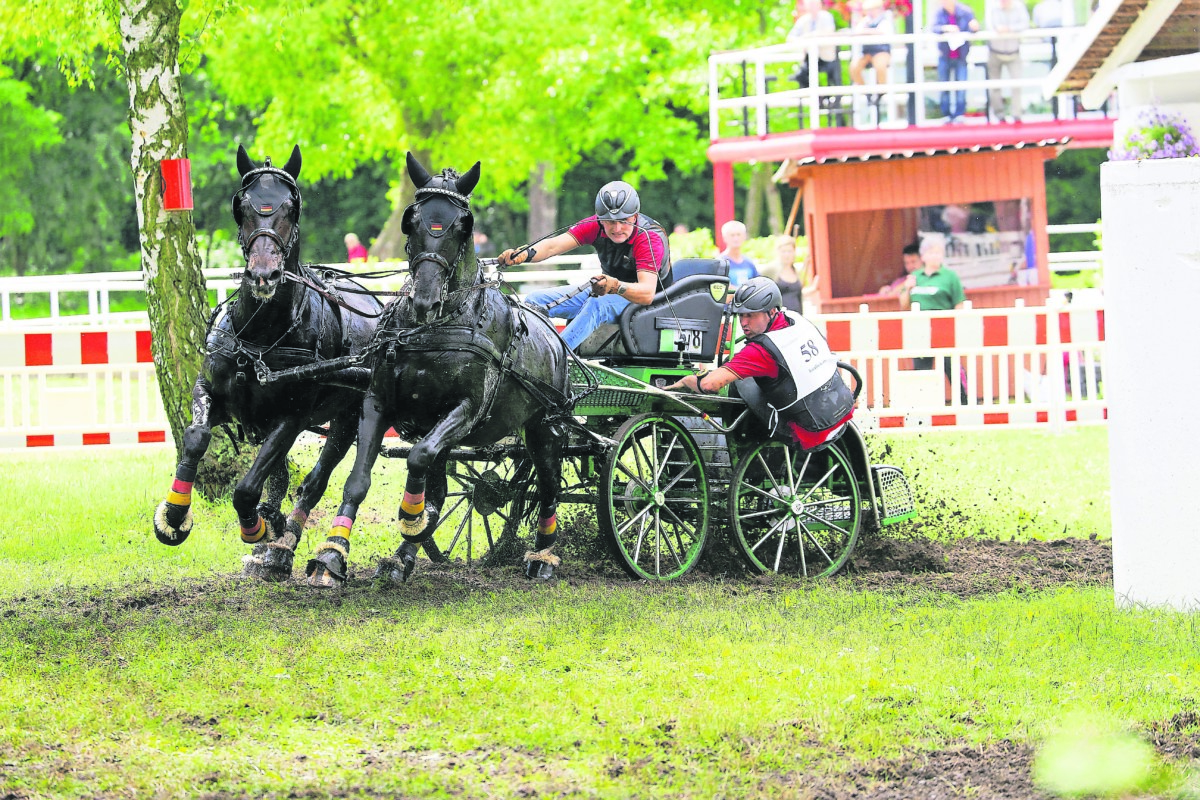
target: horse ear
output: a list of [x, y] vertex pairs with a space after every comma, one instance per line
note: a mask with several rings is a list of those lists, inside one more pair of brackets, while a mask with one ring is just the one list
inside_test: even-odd
[[406, 162], [408, 172], [411, 179], [417, 188], [421, 188], [425, 186], [430, 182], [432, 178], [430, 174], [418, 161], [411, 151], [407, 151]]
[[239, 144], [237, 155], [237, 166], [239, 174], [243, 176], [256, 167], [249, 157], [243, 145]]
[[459, 193], [463, 195], [469, 195], [478, 183], [480, 176], [480, 163], [478, 160], [466, 173], [457, 179], [456, 186]]
[[301, 167], [301, 154], [299, 146], [295, 145], [288, 162], [284, 165], [283, 170], [294, 179], [298, 178]]

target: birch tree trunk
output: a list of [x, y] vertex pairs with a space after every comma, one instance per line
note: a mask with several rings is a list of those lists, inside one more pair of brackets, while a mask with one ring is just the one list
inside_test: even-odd
[[[130, 99], [129, 118], [132, 140], [131, 162], [140, 233], [141, 263], [146, 286], [153, 354], [160, 393], [178, 453], [182, 451], [183, 433], [191, 421], [191, 390], [201, 365], [209, 306], [190, 211], [163, 211], [161, 160], [187, 157], [188, 125], [178, 66], [179, 35], [181, 10], [177, 0], [120, 0], [120, 27]], [[204, 479], [206, 462], [211, 470], [214, 461], [226, 465], [219, 472], [227, 476], [233, 454], [226, 436], [217, 434], [213, 438], [196, 487], [208, 495], [223, 493]]]

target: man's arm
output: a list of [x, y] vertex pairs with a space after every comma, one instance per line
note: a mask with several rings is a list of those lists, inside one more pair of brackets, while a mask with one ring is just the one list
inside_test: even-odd
[[623, 282], [612, 276], [602, 275], [592, 279], [595, 295], [600, 296], [608, 294], [616, 294], [624, 297], [633, 303], [641, 305], [648, 305], [656, 293], [658, 281], [657, 274], [646, 270], [639, 270], [637, 283]]
[[691, 375], [685, 376], [675, 383], [663, 388], [669, 390], [684, 389], [696, 393], [703, 393], [712, 394], [729, 384], [739, 379], [735, 373], [724, 367], [703, 373], [699, 375]]
[[900, 288], [898, 297], [901, 310], [909, 310], [911, 306], [911, 292], [916, 283], [916, 279], [915, 275], [910, 273], [906, 278]]
[[535, 243], [527, 248], [519, 250], [508, 249], [501, 253], [498, 258], [501, 265], [510, 266], [544, 261], [549, 258], [569, 251], [579, 246], [579, 242], [569, 233], [563, 233], [558, 235]]

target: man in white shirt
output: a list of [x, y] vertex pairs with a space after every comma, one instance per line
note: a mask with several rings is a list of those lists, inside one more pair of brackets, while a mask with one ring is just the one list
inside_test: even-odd
[[[1019, 37], [1014, 35], [990, 39], [987, 67], [988, 80], [999, 80], [1006, 71], [1009, 78], [1019, 80], [1023, 74]], [[987, 9], [987, 30], [1002, 34], [1017, 34], [1030, 28], [1030, 15], [1023, 0], [992, 0]], [[1003, 90], [999, 88], [989, 88], [989, 109], [994, 121], [1020, 121], [1022, 112], [1020, 87], [1012, 87], [1011, 92], [1011, 113], [1005, 117]]]

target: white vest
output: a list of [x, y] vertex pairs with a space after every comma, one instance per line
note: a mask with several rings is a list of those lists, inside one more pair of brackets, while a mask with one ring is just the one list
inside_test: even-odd
[[[770, 340], [780, 355], [795, 385], [796, 395], [786, 401], [786, 406], [773, 403], [779, 411], [783, 411], [828, 382], [837, 371], [837, 359], [830, 349], [825, 338], [812, 322], [790, 311], [781, 311], [793, 324], [781, 329], [767, 332], [761, 335]], [[774, 398], [778, 401], [784, 398]]]

